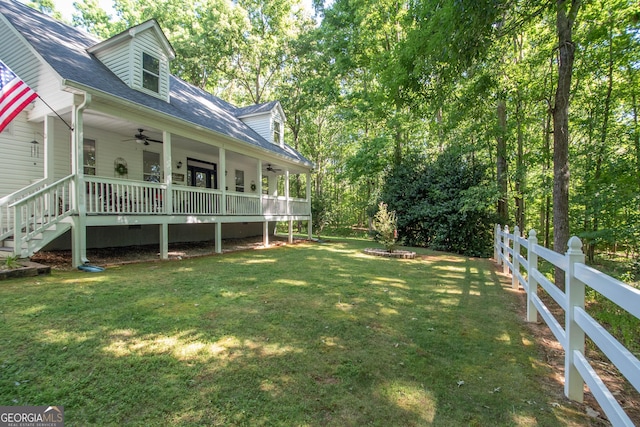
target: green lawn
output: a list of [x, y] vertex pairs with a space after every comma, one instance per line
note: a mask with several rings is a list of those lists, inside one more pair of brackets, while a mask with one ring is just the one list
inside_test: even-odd
[[493, 262], [419, 250], [420, 260], [398, 260], [369, 257], [361, 251], [373, 243], [356, 239], [333, 239], [324, 244], [312, 243], [177, 261], [133, 264], [108, 268], [104, 273], [55, 272], [50, 276], [0, 282], [0, 405], [64, 405], [66, 425], [149, 425], [414, 426], [532, 426], [587, 425], [590, 421], [563, 398], [560, 383], [549, 388], [548, 371], [534, 340], [516, 310], [519, 298], [509, 290], [510, 283], [496, 274]]

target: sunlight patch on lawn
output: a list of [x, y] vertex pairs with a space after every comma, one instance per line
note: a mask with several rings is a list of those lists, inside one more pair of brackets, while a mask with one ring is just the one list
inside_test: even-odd
[[337, 337], [329, 336], [321, 336], [321, 341], [325, 346], [330, 347], [340, 348], [344, 348], [344, 346], [338, 342], [342, 340], [341, 339]]
[[389, 316], [393, 315], [397, 315], [400, 313], [395, 309], [394, 309], [386, 307], [382, 307], [378, 312], [378, 314]]
[[92, 285], [99, 284], [105, 282], [112, 282], [113, 279], [106, 275], [100, 275], [96, 273], [93, 274], [89, 273], [83, 273], [87, 276], [78, 276], [83, 278], [79, 279], [77, 275], [73, 278], [62, 280], [61, 283], [68, 284], [85, 284]]
[[502, 342], [510, 344], [512, 340], [511, 341], [511, 337], [508, 335], [509, 334], [505, 332], [501, 335], [496, 337], [495, 340], [499, 342]]
[[405, 290], [409, 290], [411, 288], [405, 284], [408, 283], [404, 280], [395, 278], [375, 277], [370, 283], [374, 285], [379, 285], [388, 286]]
[[49, 330], [42, 331], [39, 337], [41, 341], [50, 344], [55, 344], [64, 345], [72, 343], [78, 343], [86, 341], [91, 337], [84, 333], [76, 333], [67, 331], [52, 329], [47, 329]]
[[36, 315], [42, 312], [47, 309], [47, 305], [39, 304], [41, 305], [36, 305], [32, 306], [25, 310], [20, 311], [20, 314], [24, 316], [31, 316]]
[[276, 260], [274, 259], [264, 258], [262, 259], [254, 259], [246, 260], [245, 263], [248, 264], [272, 264], [276, 263]]
[[170, 354], [178, 360], [185, 361], [195, 361], [206, 362], [212, 359], [231, 360], [246, 356], [270, 357], [302, 352], [291, 346], [282, 346], [276, 343], [264, 343], [252, 340], [246, 340], [242, 341], [235, 337], [225, 337], [213, 343], [199, 340], [194, 340], [193, 331], [187, 331], [170, 336], [153, 334], [138, 336], [131, 330], [117, 330], [112, 333], [112, 342], [103, 349], [117, 357], [124, 357], [134, 355]]
[[305, 281], [300, 280], [284, 279], [280, 279], [273, 282], [275, 283], [293, 286], [301, 286], [305, 287], [310, 285]]
[[513, 414], [512, 417], [513, 425], [516, 426], [536, 426], [539, 424], [534, 416], [517, 414]]
[[413, 413], [426, 422], [433, 423], [437, 408], [435, 396], [421, 386], [419, 387], [414, 384], [410, 384], [398, 382], [392, 382], [383, 386], [380, 392], [389, 402], [408, 412]]

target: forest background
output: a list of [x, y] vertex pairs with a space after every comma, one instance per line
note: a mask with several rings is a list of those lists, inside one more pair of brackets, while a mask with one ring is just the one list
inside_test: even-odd
[[[399, 237], [406, 243], [472, 255], [489, 255], [493, 226], [497, 223], [537, 230], [540, 243], [563, 253], [569, 234], [582, 237], [589, 260], [603, 253], [618, 253], [633, 261], [640, 251], [640, 130], [638, 126], [638, 82], [640, 78], [640, 4], [634, 0], [403, 0], [336, 0], [329, 4], [315, 0], [311, 11], [297, 0], [115, 0], [109, 13], [94, 0], [77, 1], [71, 23], [104, 39], [153, 17], [157, 20], [178, 54], [172, 64], [173, 74], [239, 106], [279, 99], [287, 115], [286, 141], [315, 163], [312, 186], [314, 229], [367, 227], [381, 200], [397, 213]], [[37, 0], [30, 5], [62, 20], [52, 0]], [[293, 195], [301, 195], [306, 187], [302, 176], [294, 183]], [[640, 274], [640, 262], [628, 274]]]

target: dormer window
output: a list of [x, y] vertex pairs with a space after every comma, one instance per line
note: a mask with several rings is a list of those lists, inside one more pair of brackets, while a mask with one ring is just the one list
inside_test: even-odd
[[280, 145], [281, 139], [281, 125], [280, 121], [274, 119], [273, 143], [279, 145]]
[[160, 63], [159, 59], [148, 54], [143, 52], [143, 78], [142, 80], [144, 88], [152, 91], [158, 93], [159, 91], [160, 69]]

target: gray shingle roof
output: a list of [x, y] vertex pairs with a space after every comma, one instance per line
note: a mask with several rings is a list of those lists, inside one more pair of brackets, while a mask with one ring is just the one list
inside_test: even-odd
[[36, 51], [62, 78], [168, 115], [287, 157], [292, 160], [311, 166], [311, 162], [294, 149], [288, 146], [282, 147], [272, 144], [237, 118], [249, 111], [273, 107], [278, 101], [243, 108], [239, 108], [174, 76], [170, 78], [170, 103], [132, 89], [123, 82], [94, 56], [88, 53], [87, 49], [101, 41], [78, 29], [71, 27], [16, 1], [10, 0], [0, 0], [0, 12]]

